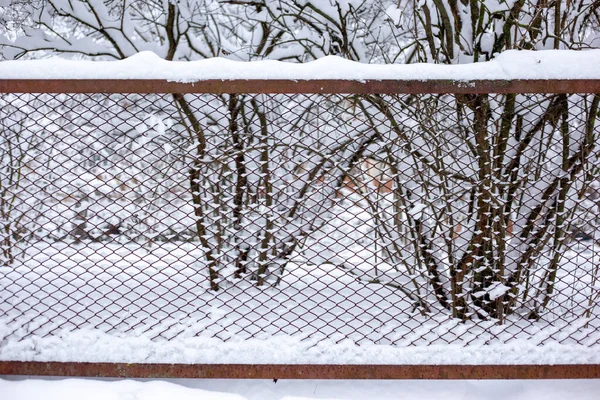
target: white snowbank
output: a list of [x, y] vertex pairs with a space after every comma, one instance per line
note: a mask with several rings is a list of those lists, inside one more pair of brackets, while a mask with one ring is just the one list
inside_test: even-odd
[[479, 381], [467, 380], [442, 381], [434, 380], [280, 380], [276, 383], [270, 380], [182, 379], [163, 381], [154, 381], [144, 382], [128, 380], [116, 381], [105, 381], [74, 379], [65, 379], [45, 381], [34, 379], [12, 381], [0, 379], [0, 393], [3, 400], [161, 400], [169, 399], [184, 400], [242, 400], [306, 400], [310, 399], [331, 400], [395, 400], [400, 398], [414, 400], [569, 400], [597, 400], [600, 389], [600, 380], [483, 380]]
[[[557, 308], [542, 321], [512, 320], [504, 325], [478, 320], [462, 323], [442, 313], [423, 317], [410, 312], [411, 303], [398, 290], [385, 286], [366, 285], [333, 264], [315, 266], [291, 262], [278, 289], [258, 289], [241, 282], [215, 295], [205, 287], [206, 277], [194, 267], [194, 243], [165, 243], [148, 250], [137, 244], [90, 243], [73, 247], [66, 243], [38, 243], [32, 244], [27, 263], [0, 271], [0, 360], [171, 363], [418, 364], [551, 364], [600, 363], [600, 331], [596, 312], [587, 319], [581, 317], [585, 309], [572, 308], [577, 304], [587, 304], [586, 291], [571, 289], [592, 279], [592, 272], [599, 261], [597, 246], [567, 252], [561, 265], [555, 300], [566, 305]], [[367, 261], [366, 250], [354, 246], [353, 254], [364, 254]]]
[[250, 400], [298, 400], [302, 399], [387, 400], [405, 399], [410, 400], [571, 400], [597, 400], [600, 392], [600, 379], [592, 380], [467, 380], [362, 380], [279, 380], [276, 384], [269, 380], [256, 381], [250, 380], [179, 380], [175, 382], [191, 387], [242, 394]]
[[0, 380], [0, 392], [4, 400], [36, 400], [40, 399], [49, 400], [161, 400], [169, 399], [188, 400], [245, 400], [241, 395], [214, 392], [198, 389], [192, 389], [171, 383], [158, 381], [142, 382], [130, 380], [107, 382], [78, 379], [69, 379], [61, 381], [28, 380], [12, 382]]
[[511, 50], [503, 53], [490, 62], [458, 65], [445, 65], [423, 64], [398, 65], [362, 64], [333, 56], [329, 56], [309, 63], [299, 64], [274, 61], [241, 62], [218, 58], [189, 62], [166, 61], [152, 52], [142, 52], [122, 61], [89, 61], [57, 59], [0, 62], [0, 79], [161, 79], [180, 82], [192, 82], [210, 79], [287, 79], [304, 80], [308, 79], [377, 80], [391, 79], [402, 80], [470, 80], [491, 79], [500, 80], [523, 79], [600, 79], [600, 50], [578, 51], [523, 51]]
[[146, 337], [117, 337], [91, 330], [82, 330], [49, 337], [29, 337], [22, 340], [5, 340], [0, 349], [0, 360], [35, 361], [153, 363], [196, 363], [287, 364], [375, 364], [418, 365], [435, 364], [443, 365], [456, 364], [468, 365], [497, 364], [509, 365], [516, 364], [600, 364], [600, 352], [597, 347], [551, 343], [539, 346], [535, 341], [518, 340], [507, 344], [483, 344], [463, 346], [454, 344], [402, 347], [373, 344], [356, 345], [347, 339], [338, 343], [330, 339], [302, 339], [298, 337], [277, 336], [262, 340], [256, 339], [222, 341], [216, 338], [200, 337], [178, 338], [172, 341], [152, 341]]

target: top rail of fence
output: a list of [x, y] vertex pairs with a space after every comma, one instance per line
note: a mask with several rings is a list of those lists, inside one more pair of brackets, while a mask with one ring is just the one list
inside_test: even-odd
[[216, 79], [185, 83], [163, 80], [143, 79], [122, 80], [116, 79], [74, 79], [70, 80], [62, 79], [0, 79], [0, 93], [211, 93], [215, 94], [228, 93], [294, 93], [355, 94], [417, 94], [432, 93], [436, 94], [449, 93], [475, 94], [484, 93], [600, 93], [600, 79], [542, 80], [396, 80], [296, 80], [286, 79], [250, 80], [240, 79], [226, 80]]

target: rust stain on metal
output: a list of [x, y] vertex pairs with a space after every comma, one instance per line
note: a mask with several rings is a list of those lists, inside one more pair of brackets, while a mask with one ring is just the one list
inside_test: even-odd
[[600, 80], [486, 80], [468, 81], [434, 80], [424, 81], [410, 80], [371, 80], [361, 81], [339, 80], [205, 80], [192, 83], [181, 83], [162, 80], [34, 80], [0, 80], [0, 93], [213, 93], [217, 94], [228, 93], [309, 93], [346, 94], [350, 93], [363, 94], [371, 93], [386, 94], [465, 93], [600, 93]]
[[280, 365], [268, 364], [251, 365], [247, 364], [137, 364], [115, 363], [40, 362], [0, 361], [0, 374], [5, 375], [69, 376], [92, 377], [153, 378], [264, 379], [480, 379], [593, 379], [600, 378], [600, 364], [548, 365], [312, 365], [304, 364], [298, 365], [284, 364]]

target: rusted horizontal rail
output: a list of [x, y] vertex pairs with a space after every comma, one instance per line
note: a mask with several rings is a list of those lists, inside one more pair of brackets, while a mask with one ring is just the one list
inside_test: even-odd
[[334, 94], [351, 93], [364, 94], [368, 93], [391, 94], [450, 93], [600, 93], [600, 80], [477, 80], [469, 81], [435, 80], [422, 81], [416, 80], [372, 80], [360, 81], [338, 80], [205, 80], [192, 83], [171, 82], [164, 80], [17, 80], [0, 79], [0, 93], [213, 93], [217, 94], [228, 93], [323, 93]]
[[171, 378], [252, 379], [589, 379], [600, 378], [600, 364], [555, 365], [305, 365], [285, 365], [261, 364], [257, 365], [239, 364], [143, 364], [52, 362], [34, 362], [0, 361], [0, 375], [19, 375], [138, 378]]

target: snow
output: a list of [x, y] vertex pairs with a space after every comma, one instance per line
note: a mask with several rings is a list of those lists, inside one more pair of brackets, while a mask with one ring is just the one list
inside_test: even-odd
[[506, 344], [477, 344], [465, 346], [454, 344], [441, 344], [425, 346], [401, 347], [377, 344], [365, 344], [358, 346], [346, 339], [338, 343], [332, 339], [311, 340], [298, 337], [277, 336], [263, 339], [232, 340], [224, 342], [217, 338], [203, 337], [180, 338], [170, 341], [152, 341], [146, 337], [117, 337], [94, 330], [84, 329], [48, 337], [30, 337], [20, 341], [6, 340], [0, 351], [0, 359], [8, 361], [111, 362], [139, 363], [228, 364], [324, 364], [425, 365], [484, 365], [499, 364], [503, 365], [526, 364], [552, 365], [557, 364], [600, 364], [600, 352], [597, 347], [551, 343], [540, 346], [536, 341], [518, 341]]
[[306, 400], [310, 399], [331, 400], [388, 400], [401, 398], [409, 400], [568, 400], [596, 400], [600, 391], [600, 380], [546, 380], [542, 381], [530, 380], [492, 381], [413, 381], [409, 380], [397, 381], [368, 380], [364, 381], [316, 380], [280, 380], [275, 383], [271, 380], [219, 380], [183, 379], [163, 381], [58, 379], [41, 380], [6, 377], [0, 380], [0, 391], [3, 399], [16, 400], [82, 400], [162, 400], [172, 398], [180, 400], [244, 400]]
[[155, 381], [143, 383], [131, 380], [127, 380], [112, 382], [105, 382], [77, 379], [69, 379], [62, 381], [53, 381], [33, 380], [12, 382], [0, 380], [0, 391], [5, 399], [15, 399], [26, 400], [30, 399], [59, 400], [82, 399], [95, 400], [162, 400], [171, 397], [181, 400], [201, 399], [206, 400], [245, 400], [242, 396], [198, 389], [191, 389], [168, 382]]
[[[206, 278], [195, 266], [193, 243], [165, 243], [150, 249], [134, 244], [92, 243], [73, 245], [40, 242], [29, 249], [29, 262], [12, 270], [0, 268], [0, 313], [0, 360], [151, 363], [344, 364], [553, 364], [600, 363], [598, 319], [594, 312], [588, 320], [567, 306], [565, 313], [557, 316], [550, 312], [548, 319], [535, 324], [518, 318], [506, 325], [497, 325], [492, 321], [474, 321], [462, 323], [441, 313], [423, 317], [411, 312], [411, 303], [396, 290], [381, 285], [368, 285], [356, 280], [355, 274], [368, 273], [357, 266], [350, 272], [326, 263], [318, 266], [296, 263], [291, 266], [278, 288], [259, 289], [245, 282], [227, 288], [216, 295], [205, 287]], [[556, 301], [565, 305], [582, 303], [581, 292], [572, 292], [573, 280], [586, 281], [598, 254], [597, 249], [592, 248], [568, 253], [562, 266]], [[379, 264], [380, 275], [386, 273], [383, 265]], [[40, 288], [53, 294], [48, 297]], [[361, 254], [355, 246], [353, 254]]]
[[563, 50], [527, 51], [510, 50], [502, 53], [493, 60], [483, 63], [452, 65], [419, 64], [401, 65], [362, 64], [331, 55], [318, 60], [302, 64], [273, 61], [238, 62], [221, 58], [214, 58], [191, 62], [167, 61], [147, 50], [121, 61], [94, 61], [70, 60], [55, 58], [41, 60], [7, 61], [0, 62], [0, 79], [157, 79], [180, 82], [192, 82], [211, 79], [288, 79], [297, 80], [320, 79], [361, 80], [458, 80], [565, 79], [600, 79], [600, 50], [577, 51]]
[[420, 203], [416, 203], [413, 208], [408, 211], [408, 214], [414, 218], [416, 220], [417, 220], [421, 219], [423, 212], [427, 207], [427, 205]]

